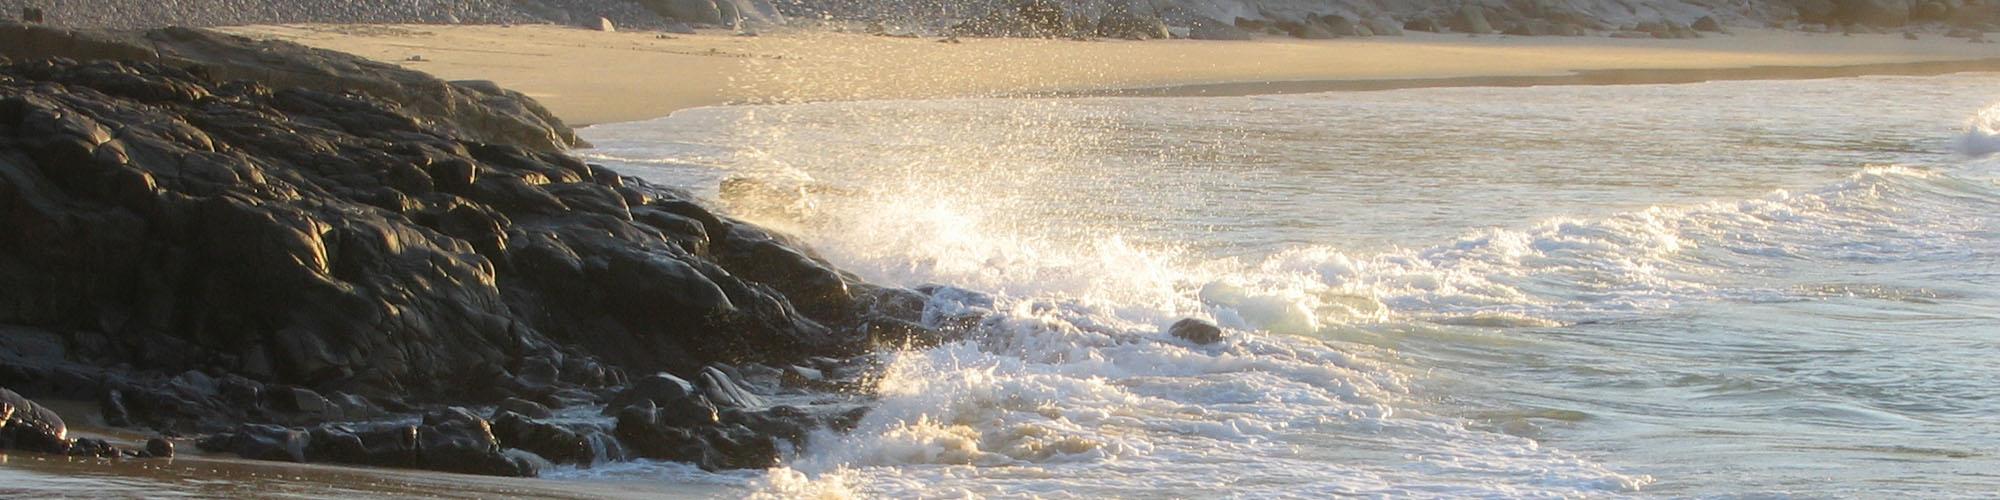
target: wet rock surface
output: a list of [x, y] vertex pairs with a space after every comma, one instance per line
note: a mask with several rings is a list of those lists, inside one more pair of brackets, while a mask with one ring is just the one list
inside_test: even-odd
[[1189, 318], [1178, 321], [1170, 326], [1168, 330], [1169, 335], [1201, 345], [1211, 344], [1221, 341], [1223, 337], [1221, 329], [1216, 325], [1204, 320]]
[[[0, 233], [0, 384], [32, 396], [100, 402], [107, 423], [185, 435], [212, 433], [199, 447], [262, 460], [317, 461], [501, 475], [533, 475], [550, 463], [590, 464], [636, 456], [687, 460], [709, 468], [764, 467], [803, 442], [803, 431], [855, 418], [856, 358], [883, 344], [933, 343], [943, 337], [923, 324], [924, 292], [863, 284], [785, 237], [708, 210], [684, 192], [626, 177], [555, 151], [559, 143], [490, 142], [422, 108], [376, 93], [218, 77], [262, 74], [152, 58], [118, 59], [114, 49], [86, 59], [0, 59], [0, 223], [11, 229]], [[120, 454], [96, 442], [49, 444], [61, 420], [9, 397], [7, 446], [61, 453]], [[297, 52], [259, 49], [251, 58], [283, 68]], [[778, 393], [836, 404], [772, 407]], [[595, 421], [560, 416], [609, 400]], [[31, 28], [0, 24], [0, 32], [53, 36]], [[204, 33], [183, 38], [234, 44]], [[484, 405], [479, 414], [445, 405]]]
[[0, 388], [0, 449], [7, 449], [54, 453], [67, 453], [70, 448], [66, 424], [56, 413], [8, 389]]

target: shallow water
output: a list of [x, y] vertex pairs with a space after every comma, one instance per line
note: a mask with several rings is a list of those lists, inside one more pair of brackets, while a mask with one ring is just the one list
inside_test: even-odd
[[[745, 491], [789, 495], [1143, 497], [1390, 495], [1403, 496], [1980, 496], [2000, 486], [2000, 375], [1991, 361], [2000, 348], [2000, 168], [1980, 155], [2000, 147], [1990, 129], [1966, 129], [1996, 96], [2000, 75], [1639, 86], [1435, 89], [1236, 98], [991, 100], [841, 103], [697, 109], [660, 120], [586, 128], [590, 159], [645, 178], [695, 187], [745, 217], [799, 234], [835, 263], [882, 283], [948, 283], [976, 292], [938, 298], [932, 312], [991, 312], [985, 335], [974, 341], [893, 355], [880, 406], [852, 436], [826, 436], [778, 472], [709, 479]], [[1187, 315], [1212, 319], [1229, 329], [1225, 343], [1197, 347], [1164, 335], [1164, 326]], [[588, 472], [591, 479], [687, 481], [689, 472], [642, 464]], [[777, 186], [760, 196], [718, 196], [715, 185], [734, 176]]]

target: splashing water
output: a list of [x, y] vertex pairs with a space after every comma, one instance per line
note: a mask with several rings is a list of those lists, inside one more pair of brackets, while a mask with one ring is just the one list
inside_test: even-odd
[[[972, 100], [822, 104], [693, 110], [659, 121], [588, 128], [589, 158], [653, 180], [701, 187], [750, 178], [758, 189], [713, 194], [739, 215], [801, 235], [837, 264], [881, 283], [954, 285], [929, 305], [929, 314], [983, 313], [983, 336], [933, 349], [887, 353], [877, 407], [849, 435], [819, 434], [806, 454], [748, 486], [772, 497], [981, 496], [1135, 497], [1352, 495], [1534, 497], [1617, 493], [1834, 495], [1858, 491], [1970, 492], [1982, 479], [1952, 472], [1994, 467], [1995, 404], [1983, 395], [2000, 377], [1982, 369], [2000, 313], [2000, 226], [1992, 215], [2000, 203], [1991, 165], [1967, 145], [1991, 140], [1990, 107], [1957, 137], [1951, 125], [1988, 98], [1994, 75], [1654, 86], [1454, 89], [1215, 99]], [[1213, 319], [1229, 330], [1223, 343], [1199, 346], [1165, 335], [1164, 325], [1188, 316]]]

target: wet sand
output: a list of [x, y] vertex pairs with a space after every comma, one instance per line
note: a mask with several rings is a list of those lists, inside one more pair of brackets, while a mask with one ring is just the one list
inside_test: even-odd
[[[586, 478], [569, 468], [557, 473], [563, 477], [538, 479], [497, 477], [414, 470], [246, 460], [231, 455], [206, 453], [195, 447], [192, 439], [175, 439], [176, 457], [169, 459], [103, 459], [0, 451], [0, 498], [159, 498], [163, 497], [347, 499], [360, 498], [646, 498], [732, 498], [744, 495], [742, 488], [640, 477], [618, 479]], [[141, 448], [151, 434], [125, 429], [104, 427], [96, 404], [81, 401], [49, 400], [42, 402], [65, 418], [72, 438], [98, 438], [126, 448]]]
[[743, 496], [743, 490], [720, 486], [655, 480], [533, 479], [478, 476], [436, 472], [257, 461], [198, 454], [189, 443], [181, 443], [182, 455], [171, 459], [96, 459], [25, 453], [0, 453], [0, 498], [50, 498], [54, 497], [133, 498], [189, 497], [200, 498], [290, 498], [327, 499], [427, 497], [440, 498], [728, 498]]
[[1672, 83], [1713, 79], [1786, 78], [2000, 70], [2000, 46], [1939, 37], [1905, 40], [1899, 35], [1836, 36], [1759, 30], [1692, 40], [1640, 40], [1599, 37], [1528, 37], [1413, 34], [1408, 36], [1325, 40], [1266, 38], [1249, 41], [1100, 41], [973, 39], [941, 44], [938, 40], [789, 30], [746, 37], [721, 32], [668, 36], [649, 32], [608, 32], [553, 26], [462, 26], [286, 25], [225, 28], [228, 32], [255, 37], [285, 39], [398, 64], [449, 79], [487, 79], [536, 97], [567, 121], [583, 124], [640, 120], [691, 107], [736, 103], [830, 100], [903, 99], [1060, 94], [1171, 95], [1225, 95], [1434, 86], [1605, 83]]

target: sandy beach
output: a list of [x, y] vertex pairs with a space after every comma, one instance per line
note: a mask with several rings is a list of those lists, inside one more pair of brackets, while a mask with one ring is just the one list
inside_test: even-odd
[[1756, 30], [1693, 40], [1641, 40], [1598, 37], [1529, 37], [1414, 34], [1409, 36], [1324, 40], [1269, 38], [1250, 41], [1088, 41], [966, 38], [959, 42], [808, 31], [766, 33], [752, 37], [707, 31], [694, 35], [599, 31], [546, 25], [492, 26], [389, 25], [285, 25], [227, 28], [223, 31], [252, 37], [282, 39], [356, 54], [453, 79], [486, 79], [529, 94], [575, 125], [657, 118], [690, 107], [749, 102], [967, 97], [1054, 93], [1138, 93], [1162, 95], [1213, 95], [1446, 85], [1675, 82], [1710, 79], [1799, 78], [1877, 74], [1927, 74], [2000, 69], [2000, 46], [1932, 36], [1907, 41], [1899, 35], [1824, 35]]

